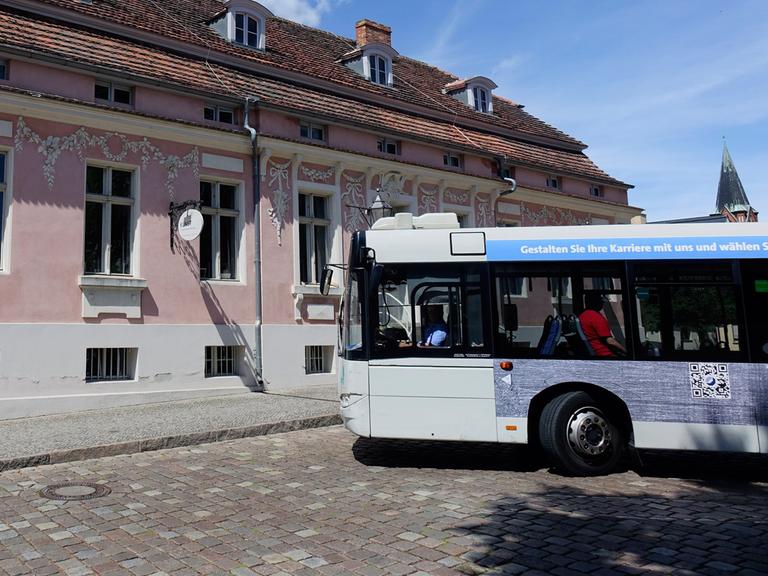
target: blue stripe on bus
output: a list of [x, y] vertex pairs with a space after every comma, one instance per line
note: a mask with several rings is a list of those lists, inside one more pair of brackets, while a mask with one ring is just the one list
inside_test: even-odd
[[487, 260], [492, 261], [546, 261], [611, 260], [692, 259], [768, 258], [768, 236], [751, 236], [749, 237], [721, 237], [713, 238], [691, 237], [590, 239], [540, 239], [518, 240], [487, 240]]

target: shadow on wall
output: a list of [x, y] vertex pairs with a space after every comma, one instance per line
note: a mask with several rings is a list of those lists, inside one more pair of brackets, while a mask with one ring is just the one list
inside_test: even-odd
[[197, 255], [188, 242], [176, 242], [177, 251], [181, 253], [187, 267], [199, 284], [202, 298], [211, 320], [219, 335], [219, 342], [211, 342], [210, 345], [231, 345], [239, 347], [243, 350], [243, 359], [241, 363], [240, 375], [247, 386], [252, 390], [260, 390], [259, 380], [256, 373], [250, 344], [239, 324], [231, 320], [218, 298], [213, 287], [208, 282], [200, 280], [200, 263]]
[[[715, 574], [752, 569], [754, 574], [768, 573], [768, 556], [764, 555], [768, 536], [768, 483], [765, 463], [741, 458], [738, 463], [720, 467], [710, 455], [686, 453], [687, 464], [698, 462], [701, 475], [694, 481], [667, 480], [667, 476], [686, 466], [677, 453], [674, 463], [658, 458], [647, 461], [648, 476], [660, 476], [661, 480], [640, 478], [630, 472], [597, 479], [564, 478], [540, 473], [541, 462], [524, 447], [462, 443], [445, 443], [358, 439], [353, 446], [354, 458], [368, 466], [411, 468], [410, 481], [419, 480], [418, 468], [445, 469], [445, 478], [461, 482], [462, 476], [455, 478], [451, 471], [481, 470], [498, 479], [498, 492], [486, 483], [458, 485], [451, 514], [430, 515], [429, 530], [455, 535], [447, 540], [448, 544], [470, 548], [461, 558], [467, 563], [453, 568], [457, 573], [520, 574], [532, 569], [538, 573], [575, 573], [624, 574], [627, 566], [635, 573]], [[521, 472], [509, 481], [492, 471]], [[424, 476], [425, 486], [435, 486], [433, 475]], [[466, 500], [472, 504], [468, 510], [461, 505]], [[510, 496], [510, 485], [520, 487]]]

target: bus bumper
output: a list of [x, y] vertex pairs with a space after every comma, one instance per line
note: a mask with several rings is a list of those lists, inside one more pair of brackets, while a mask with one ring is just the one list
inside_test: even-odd
[[370, 405], [368, 396], [357, 394], [345, 394], [341, 393], [341, 414], [345, 427], [352, 432], [360, 436], [370, 437]]

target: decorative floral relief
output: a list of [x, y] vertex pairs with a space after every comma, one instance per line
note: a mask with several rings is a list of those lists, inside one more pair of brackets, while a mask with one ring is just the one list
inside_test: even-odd
[[480, 227], [490, 226], [491, 222], [490, 214], [491, 212], [490, 207], [490, 203], [489, 199], [485, 198], [478, 198], [477, 205], [477, 210], [476, 215], [477, 225]]
[[346, 183], [343, 191], [341, 197], [346, 209], [346, 214], [345, 229], [350, 232], [368, 227], [368, 223], [365, 218], [361, 209], [356, 207], [364, 207], [366, 203], [363, 191], [363, 183], [365, 179], [365, 174], [358, 177], [353, 177], [345, 174]]
[[307, 166], [302, 165], [300, 170], [303, 176], [307, 179], [313, 182], [326, 181], [330, 179], [335, 176], [335, 171], [334, 167], [329, 167], [328, 169], [324, 170], [315, 169], [306, 167]]
[[291, 161], [279, 164], [270, 159], [268, 163], [269, 186], [274, 187], [273, 194], [272, 208], [268, 209], [268, 215], [277, 232], [278, 245], [282, 246], [282, 234], [288, 209], [288, 204], [290, 195], [287, 189], [288, 176], [288, 171]]
[[418, 189], [419, 195], [419, 201], [418, 205], [420, 214], [424, 214], [430, 212], [437, 212], [437, 190], [426, 190], [420, 185]]
[[445, 202], [452, 204], [467, 205], [469, 204], [469, 195], [468, 191], [459, 190], [453, 189], [446, 189], [443, 194]]
[[585, 225], [589, 223], [589, 219], [587, 215], [577, 215], [571, 210], [559, 208], [551, 208], [544, 206], [536, 210], [531, 209], [525, 205], [521, 205], [522, 224], [528, 226], [537, 226], [550, 225], [554, 226], [565, 225]]
[[392, 171], [382, 175], [380, 179], [381, 183], [380, 188], [390, 199], [394, 195], [400, 195], [404, 194], [405, 176], [397, 172]]
[[[55, 183], [55, 164], [63, 151], [74, 151], [83, 162], [85, 150], [95, 148], [101, 151], [105, 158], [112, 162], [123, 162], [131, 152], [141, 154], [140, 162], [144, 170], [150, 162], [155, 161], [167, 170], [166, 182], [165, 186], [171, 200], [174, 200], [174, 184], [180, 169], [192, 168], [196, 177], [198, 175], [199, 163], [199, 152], [196, 146], [187, 154], [181, 157], [174, 155], [166, 155], [145, 137], [140, 140], [129, 140], [125, 135], [113, 132], [107, 132], [100, 136], [92, 134], [82, 126], [69, 136], [49, 136], [44, 138], [27, 126], [23, 117], [18, 117], [14, 148], [21, 153], [25, 142], [36, 144], [38, 152], [43, 156], [43, 173], [51, 190]], [[119, 145], [119, 150], [115, 151], [116, 145]]]

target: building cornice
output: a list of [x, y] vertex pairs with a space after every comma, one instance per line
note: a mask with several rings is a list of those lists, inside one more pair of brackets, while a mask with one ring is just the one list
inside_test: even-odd
[[250, 154], [250, 145], [246, 134], [229, 132], [149, 117], [139, 116], [133, 113], [95, 107], [88, 107], [81, 104], [55, 100], [12, 92], [0, 91], [0, 109], [4, 114], [38, 119], [53, 122], [60, 122], [93, 129], [116, 132], [197, 146], [203, 148], [245, 154]]
[[4, 0], [4, 5], [38, 16], [45, 16], [68, 23], [127, 38], [154, 46], [168, 49], [185, 56], [194, 57], [250, 73], [255, 73], [268, 77], [315, 89], [321, 89], [342, 96], [396, 110], [418, 115], [423, 117], [455, 123], [459, 118], [463, 127], [471, 128], [521, 141], [551, 146], [570, 151], [582, 151], [587, 147], [566, 142], [552, 138], [548, 138], [489, 124], [464, 117], [458, 117], [450, 112], [444, 112], [393, 99], [371, 92], [344, 85], [317, 77], [310, 76], [271, 64], [248, 61], [219, 51], [214, 48], [198, 46], [134, 28], [36, 0]]

